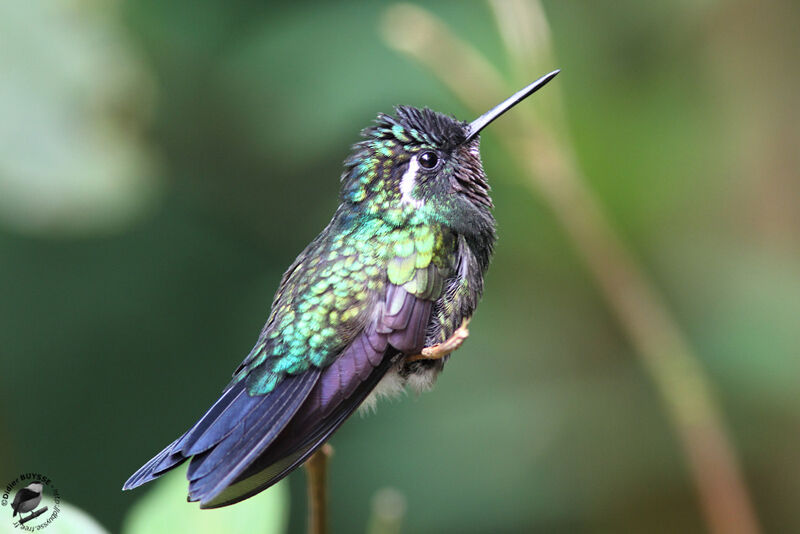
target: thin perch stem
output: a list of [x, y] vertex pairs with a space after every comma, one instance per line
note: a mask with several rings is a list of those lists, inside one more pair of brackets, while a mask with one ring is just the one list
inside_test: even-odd
[[34, 512], [30, 515], [23, 519], [22, 518], [22, 514], [20, 513], [19, 525], [23, 525], [28, 522], [40, 516], [48, 511], [48, 507], [44, 507]]
[[[568, 142], [556, 136], [551, 128], [544, 128], [526, 105], [521, 105], [492, 127], [492, 132], [527, 172], [526, 186], [546, 201], [567, 232], [610, 308], [656, 386], [685, 453], [710, 532], [717, 534], [758, 534], [760, 527], [710, 383], [703, 368], [665, 304], [617, 233], [580, 172]], [[446, 26], [425, 10], [408, 4], [399, 4], [388, 10], [383, 33], [389, 44], [427, 67], [478, 115], [513, 92], [490, 63], [473, 48], [453, 35]], [[501, 25], [516, 21], [520, 17], [500, 17]]]
[[333, 454], [332, 446], [326, 443], [315, 452], [305, 463], [307, 478], [308, 512], [308, 534], [328, 534], [328, 528], [327, 472], [329, 459]]

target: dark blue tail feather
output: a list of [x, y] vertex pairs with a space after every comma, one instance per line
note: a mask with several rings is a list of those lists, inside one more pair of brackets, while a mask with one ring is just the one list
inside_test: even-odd
[[[301, 375], [287, 377], [277, 385], [271, 394], [262, 396], [252, 396], [247, 393], [244, 381], [235, 382], [194, 426], [134, 473], [123, 486], [124, 490], [132, 489], [150, 481], [181, 464], [190, 457], [194, 457], [190, 466], [190, 472], [196, 472], [210, 456], [213, 451], [220, 450], [219, 454], [212, 456], [212, 465], [204, 471], [205, 475], [224, 458], [231, 466], [235, 463], [232, 449], [247, 432], [248, 437], [258, 433], [267, 446], [300, 407], [320, 376], [320, 370], [311, 370]], [[240, 450], [239, 457], [248, 451]]]

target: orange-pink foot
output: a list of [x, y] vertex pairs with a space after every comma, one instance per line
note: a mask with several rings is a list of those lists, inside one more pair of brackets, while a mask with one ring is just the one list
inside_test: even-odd
[[461, 326], [443, 343], [436, 344], [432, 346], [423, 348], [420, 354], [409, 356], [406, 360], [408, 363], [420, 360], [436, 360], [448, 355], [459, 348], [467, 338], [469, 334], [467, 327], [470, 319], [466, 318], [462, 320]]

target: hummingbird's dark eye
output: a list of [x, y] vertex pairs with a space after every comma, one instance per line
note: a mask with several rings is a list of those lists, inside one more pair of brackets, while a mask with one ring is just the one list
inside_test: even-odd
[[425, 169], [432, 169], [436, 167], [439, 162], [439, 157], [435, 152], [431, 151], [426, 151], [421, 153], [418, 159], [421, 167]]

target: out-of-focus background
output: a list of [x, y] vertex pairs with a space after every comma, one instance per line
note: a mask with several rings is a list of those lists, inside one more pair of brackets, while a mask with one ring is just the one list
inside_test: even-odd
[[[158, 503], [160, 511], [141, 510], [151, 488], [123, 494], [119, 488], [130, 473], [184, 430], [214, 401], [261, 328], [282, 271], [328, 221], [337, 204], [339, 167], [362, 127], [397, 104], [427, 106], [469, 120], [478, 114], [455, 96], [436, 72], [395, 49], [415, 28], [394, 27], [391, 2], [135, 1], [0, 2], [0, 482], [34, 470], [52, 478], [65, 500], [90, 514], [112, 533], [131, 526], [138, 505], [140, 524], [161, 523], [177, 509], [211, 519], [184, 502], [180, 489]], [[589, 189], [691, 348], [716, 400], [750, 500], [764, 532], [800, 532], [800, 69], [800, 7], [792, 1], [518, 2], [517, 35], [504, 33], [502, 2], [451, 0], [416, 4], [482, 55], [514, 90], [557, 66], [562, 75], [524, 105], [565, 143]], [[708, 527], [685, 450], [650, 374], [551, 206], [489, 127], [482, 137], [483, 160], [493, 188], [500, 239], [468, 343], [452, 357], [434, 392], [381, 405], [376, 415], [352, 418], [332, 439], [331, 503], [334, 532], [380, 532], [381, 515], [400, 514], [404, 532], [705, 532]], [[278, 508], [287, 532], [305, 531], [304, 477], [299, 470], [284, 484], [251, 500], [287, 495]], [[537, 46], [536, 71], [521, 68], [508, 51]]]

